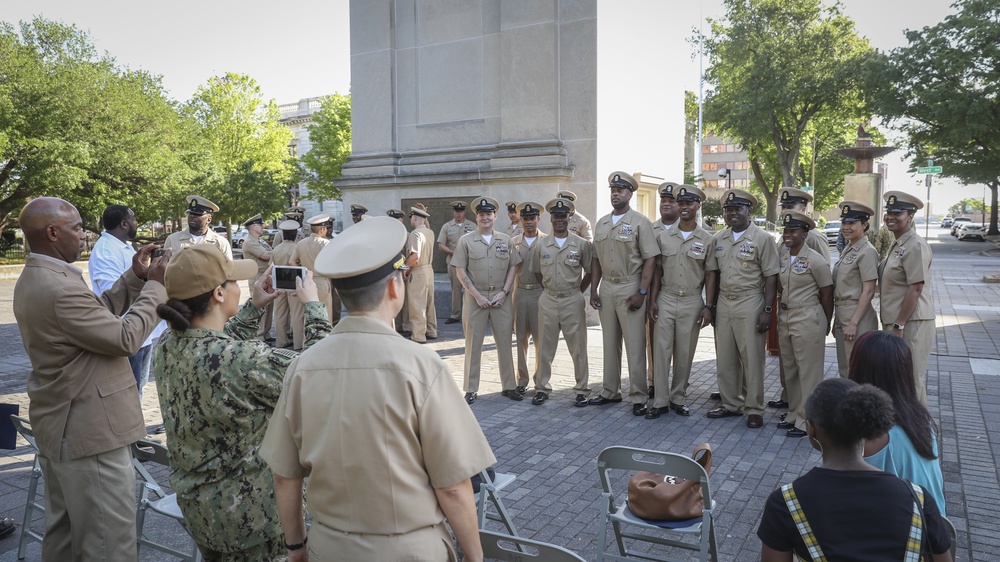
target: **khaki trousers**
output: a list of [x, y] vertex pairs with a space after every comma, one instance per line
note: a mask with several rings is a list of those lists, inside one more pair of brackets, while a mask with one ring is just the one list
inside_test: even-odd
[[430, 265], [423, 265], [411, 271], [407, 295], [407, 299], [409, 328], [412, 333], [412, 341], [423, 342], [429, 337], [437, 337], [437, 322], [434, 298], [434, 274]]
[[409, 303], [411, 292], [410, 281], [409, 276], [404, 279], [404, 289], [403, 305], [394, 320], [394, 325], [397, 332], [413, 331], [410, 320]]
[[304, 306], [297, 296], [293, 296], [289, 293], [287, 300], [289, 304], [290, 314], [290, 319], [293, 337], [293, 349], [297, 351], [301, 351], [304, 344]]
[[408, 533], [393, 535], [381, 535], [343, 532], [328, 527], [316, 521], [309, 532], [308, 554], [310, 562], [371, 561], [422, 561], [455, 562], [457, 558], [451, 536], [444, 523], [415, 530]]
[[821, 305], [817, 303], [804, 307], [779, 310], [778, 329], [780, 359], [783, 366], [789, 406], [785, 421], [805, 431], [805, 401], [816, 387], [823, 380], [826, 327], [826, 317]]
[[573, 363], [576, 384], [574, 388], [578, 393], [589, 394], [589, 370], [587, 348], [586, 302], [583, 294], [578, 291], [573, 291], [563, 296], [556, 296], [544, 290], [538, 299], [539, 325], [537, 359], [537, 368], [534, 380], [536, 391], [551, 392], [552, 388], [549, 383], [552, 371], [552, 362], [556, 354], [560, 331], [563, 335]]
[[526, 387], [531, 380], [529, 376], [527, 362], [529, 338], [533, 340], [533, 345], [535, 349], [535, 369], [533, 376], [537, 378], [538, 367], [540, 330], [538, 302], [542, 291], [540, 287], [536, 289], [524, 289], [519, 287], [513, 292], [515, 332], [517, 343], [517, 385]]
[[[265, 307], [265, 312], [260, 321], [257, 337], [259, 339], [264, 340], [268, 337], [272, 325], [273, 313], [273, 301]], [[250, 292], [252, 298], [253, 288], [254, 284], [259, 280], [260, 276], [258, 275], [249, 282]]]
[[[935, 320], [908, 320], [903, 331], [902, 338], [910, 350], [913, 362], [914, 381], [918, 398], [926, 407], [927, 403], [926, 374], [929, 354], [935, 342]], [[892, 323], [883, 325], [884, 331], [892, 331]]]
[[[332, 324], [333, 315], [332, 288], [329, 278], [319, 277], [314, 275], [314, 281], [317, 287], [318, 296], [318, 300], [326, 309], [329, 318]], [[338, 320], [339, 318], [339, 309], [338, 311]]]
[[833, 333], [836, 340], [836, 345], [839, 377], [848, 378], [850, 359], [855, 342], [865, 333], [879, 329], [879, 323], [874, 311], [870, 306], [868, 313], [863, 316], [857, 327], [857, 332], [854, 339], [849, 341], [845, 339], [843, 330], [849, 323], [857, 308], [857, 301], [836, 303]]
[[450, 319], [459, 320], [463, 317], [463, 288], [458, 278], [456, 266], [448, 265], [448, 274], [451, 287], [451, 312]]
[[[289, 293], [282, 291], [274, 301], [272, 301], [273, 307], [276, 347], [282, 348], [290, 344], [288, 334], [291, 328], [290, 319]], [[298, 297], [290, 297], [294, 300]]]
[[603, 388], [600, 396], [609, 399], [620, 398], [622, 344], [624, 344], [629, 370], [629, 398], [632, 403], [644, 403], [648, 400], [646, 381], [646, 331], [645, 316], [646, 306], [645, 302], [635, 311], [628, 310], [627, 299], [638, 292], [639, 281], [617, 284], [605, 281], [600, 284], [599, 293], [602, 304], [600, 313], [603, 335]]
[[764, 406], [763, 393], [763, 380], [765, 360], [766, 333], [759, 333], [756, 328], [758, 316], [763, 311], [764, 301], [762, 294], [755, 292], [732, 300], [721, 294], [718, 300], [715, 332], [717, 361], [717, 377], [723, 406], [728, 410], [748, 414], [762, 414]]
[[[465, 292], [462, 314], [463, 329], [465, 336], [465, 351], [463, 392], [478, 392], [481, 370], [481, 360], [487, 322], [489, 323], [495, 340], [498, 358], [498, 367], [503, 390], [514, 390], [516, 386], [514, 371], [512, 348], [513, 324], [513, 306], [510, 299], [506, 297], [501, 308], [480, 308], [471, 294]], [[487, 299], [491, 299], [496, 293], [482, 293]]]
[[[699, 292], [682, 297], [662, 290], [657, 298], [658, 315], [655, 325], [653, 350], [654, 362], [654, 386], [659, 389], [654, 399], [653, 406], [664, 409], [671, 403], [685, 406], [691, 369], [700, 331], [699, 319], [704, 302]], [[670, 382], [671, 360], [673, 361], [673, 380]]]
[[[133, 561], [137, 560], [135, 476], [130, 449], [126, 446], [95, 455], [73, 460], [55, 461], [40, 455], [39, 459], [45, 482], [45, 534], [42, 546], [42, 560], [48, 562], [72, 561], [77, 562]], [[66, 443], [62, 444], [62, 458], [68, 458]]]

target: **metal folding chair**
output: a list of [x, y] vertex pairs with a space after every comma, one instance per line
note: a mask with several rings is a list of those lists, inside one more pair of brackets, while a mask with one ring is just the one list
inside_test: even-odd
[[[702, 466], [688, 456], [649, 450], [617, 446], [607, 448], [600, 453], [598, 459], [598, 470], [602, 488], [602, 508], [605, 525], [601, 528], [599, 562], [605, 560], [626, 561], [637, 558], [662, 562], [673, 562], [689, 558], [672, 558], [648, 552], [633, 550], [641, 542], [696, 551], [699, 561], [718, 560], [713, 514], [716, 506], [711, 497], [708, 475]], [[676, 523], [648, 521], [637, 517], [628, 509], [627, 498], [616, 504], [610, 471], [621, 471], [625, 472], [648, 471], [700, 482], [705, 505], [702, 520], [678, 527]], [[606, 553], [607, 528], [611, 525], [620, 554]], [[698, 536], [698, 543], [683, 541], [683, 536]], [[663, 535], [683, 535], [677, 538], [667, 538]]]
[[[584, 558], [564, 548], [559, 546], [518, 537], [509, 536], [484, 530], [480, 530], [480, 537], [485, 559], [489, 560], [493, 559], [509, 561], [530, 562], [585, 562]], [[503, 543], [510, 543], [514, 548], [505, 547]]]
[[[492, 480], [485, 469], [479, 474], [481, 481], [476, 500], [478, 514], [479, 528], [484, 530], [486, 519], [499, 522], [504, 525], [511, 536], [517, 536], [516, 528], [502, 501], [498, 496], [497, 493], [515, 481], [517, 475], [506, 473], [496, 473]], [[487, 501], [494, 506], [495, 514], [486, 509]]]
[[[154, 541], [145, 536], [144, 527], [147, 511], [149, 510], [177, 521], [185, 531], [190, 536], [182, 513], [177, 502], [176, 494], [167, 494], [143, 465], [143, 461], [164, 466], [169, 466], [167, 447], [158, 443], [141, 439], [132, 445], [133, 465], [140, 478], [142, 484], [136, 513], [137, 541], [137, 549], [140, 553], [143, 545], [190, 562], [202, 562], [203, 559], [196, 543], [192, 551], [186, 552], [180, 551]], [[155, 495], [155, 499], [150, 499], [150, 491]]]
[[24, 438], [35, 451], [32, 470], [21, 528], [21, 536], [19, 540], [17, 555], [17, 560], [24, 560], [28, 542], [32, 540], [42, 544], [44, 534], [32, 531], [30, 524], [36, 511], [44, 514], [45, 510], [42, 498], [36, 498], [39, 481], [41, 480], [42, 474], [38, 457], [38, 450], [31, 426], [30, 421], [25, 418], [15, 415], [11, 415], [11, 419], [16, 431]]

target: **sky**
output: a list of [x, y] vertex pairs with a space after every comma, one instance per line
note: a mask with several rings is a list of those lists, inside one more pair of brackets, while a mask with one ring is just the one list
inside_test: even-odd
[[[266, 99], [275, 99], [279, 104], [296, 103], [299, 99], [337, 93], [350, 93], [349, 0], [303, 0], [281, 3], [253, 0], [175, 0], [167, 3], [138, 0], [0, 0], [0, 19], [13, 24], [38, 16], [73, 24], [88, 32], [98, 48], [113, 55], [123, 65], [161, 75], [169, 96], [183, 102], [211, 77], [232, 71], [256, 78]], [[699, 70], [695, 47], [687, 41], [703, 19], [723, 16], [722, 0], [598, 0], [598, 182], [602, 182], [602, 171], [627, 170], [680, 181], [683, 163], [683, 91], [697, 91]], [[950, 0], [922, 0], [917, 9], [911, 0], [841, 0], [843, 11], [855, 21], [857, 29], [876, 49], [887, 50], [906, 44], [903, 30], [932, 25], [951, 13]], [[920, 177], [908, 175], [903, 149], [881, 159], [889, 168], [887, 189], [905, 190], [925, 200], [928, 195]], [[932, 211], [938, 213], [960, 199], [983, 197], [982, 185], [964, 187], [947, 178], [932, 188]], [[900, 138], [889, 132], [891, 144], [901, 145]]]

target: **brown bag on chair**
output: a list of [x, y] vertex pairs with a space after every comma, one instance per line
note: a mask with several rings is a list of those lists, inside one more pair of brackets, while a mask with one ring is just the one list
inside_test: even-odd
[[[634, 474], [628, 482], [628, 507], [637, 516], [645, 519], [665, 521], [678, 521], [701, 517], [704, 507], [704, 502], [700, 482], [651, 472], [640, 471]], [[692, 456], [694, 460], [704, 467], [707, 474], [710, 470], [712, 463], [712, 448], [707, 442], [696, 447]]]

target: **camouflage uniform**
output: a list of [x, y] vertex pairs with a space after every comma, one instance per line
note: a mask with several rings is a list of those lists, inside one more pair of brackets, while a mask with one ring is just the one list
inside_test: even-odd
[[[153, 364], [166, 431], [171, 469], [170, 481], [191, 532], [207, 560], [215, 557], [228, 560], [269, 560], [286, 554], [274, 497], [271, 471], [257, 453], [281, 390], [286, 369], [299, 354], [294, 351], [272, 348], [255, 337], [263, 311], [248, 302], [226, 325], [224, 333], [206, 329], [168, 330], [163, 336]], [[305, 304], [305, 347], [317, 342], [331, 332], [325, 307], [317, 301]]]

